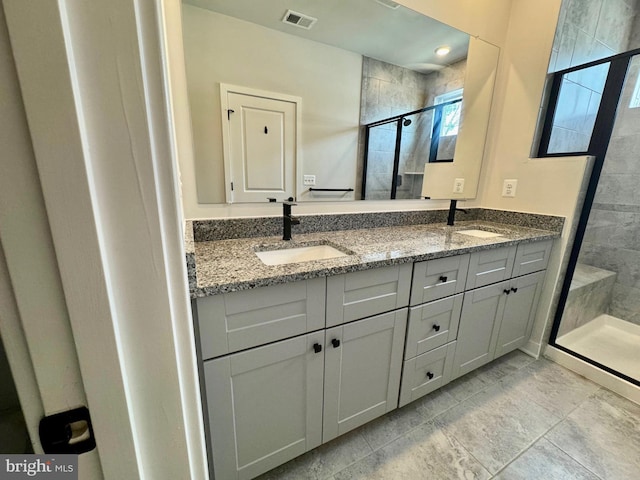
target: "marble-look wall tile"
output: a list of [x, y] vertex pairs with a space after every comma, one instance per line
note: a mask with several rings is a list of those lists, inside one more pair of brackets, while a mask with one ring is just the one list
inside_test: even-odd
[[[556, 62], [553, 69], [549, 71], [563, 70], [572, 66], [572, 60], [578, 34], [578, 27], [569, 23], [562, 23], [564, 24], [559, 24], [556, 36], [558, 44], [558, 52]], [[563, 2], [563, 5], [567, 3], [569, 2]]]
[[595, 33], [595, 38], [603, 43], [613, 50], [619, 52], [623, 51], [627, 46], [635, 13], [634, 8], [624, 0], [604, 0]]
[[553, 127], [549, 143], [548, 152], [553, 153], [585, 152], [589, 144], [590, 137], [574, 130], [561, 128], [562, 127]]
[[632, 172], [609, 174], [602, 174], [599, 181], [596, 193], [596, 201], [605, 204], [613, 204], [640, 205], [640, 189], [637, 188], [640, 183], [640, 171], [632, 171]]
[[[572, 60], [572, 66], [579, 65], [610, 56], [618, 52], [614, 51], [591, 37], [585, 36], [583, 32], [579, 31]], [[602, 64], [567, 74], [564, 78], [599, 94], [603, 92], [604, 86], [609, 69], [609, 64]]]
[[611, 304], [609, 312], [612, 316], [640, 325], [640, 288], [623, 285], [619, 283], [615, 283], [613, 288]]
[[586, 33], [592, 36], [595, 35], [602, 6], [603, 0], [571, 0], [567, 11], [566, 22], [578, 26]]
[[603, 166], [603, 173], [607, 174], [611, 174], [632, 172], [636, 169], [638, 164], [636, 156], [640, 148], [640, 133], [627, 136], [612, 136], [607, 152], [605, 164]]
[[617, 247], [640, 251], [640, 246], [637, 241], [640, 236], [640, 206], [636, 207], [638, 211], [617, 211], [614, 206], [599, 204], [594, 204], [590, 214], [587, 228], [585, 234], [584, 241], [602, 246], [604, 248]]
[[617, 283], [630, 287], [640, 288], [640, 251], [615, 247], [606, 248], [606, 246], [585, 242], [582, 246], [579, 262], [594, 266], [617, 273]]
[[566, 129], [574, 129], [576, 122], [581, 122], [586, 115], [591, 94], [591, 90], [565, 78], [562, 83], [561, 90], [558, 99], [554, 120], [554, 125]]
[[615, 280], [615, 274], [596, 282], [586, 288], [578, 289], [569, 292], [565, 308], [558, 333], [558, 336], [562, 336], [570, 331], [587, 323], [602, 314], [609, 313], [613, 297], [613, 288]]

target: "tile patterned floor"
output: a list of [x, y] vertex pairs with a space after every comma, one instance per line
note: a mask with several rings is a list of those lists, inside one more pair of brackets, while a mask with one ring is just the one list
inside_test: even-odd
[[640, 479], [640, 405], [635, 404], [545, 359], [536, 360], [520, 352], [513, 352], [423, 398], [372, 422], [263, 475], [259, 480], [446, 480], [450, 479], [541, 480], [635, 480]]

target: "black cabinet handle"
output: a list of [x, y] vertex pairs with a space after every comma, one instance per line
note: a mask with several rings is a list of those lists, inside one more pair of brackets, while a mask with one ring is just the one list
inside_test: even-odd
[[338, 348], [340, 345], [340, 340], [338, 339], [332, 339], [331, 342], [334, 348]]
[[508, 289], [504, 289], [503, 292], [508, 295], [512, 292]]
[[439, 326], [441, 325], [434, 324], [432, 328], [437, 332], [439, 331], [441, 327]]
[[514, 294], [515, 293], [518, 291], [518, 288], [512, 287], [511, 290]]
[[429, 380], [433, 379], [434, 375], [432, 372], [427, 372], [426, 376], [427, 376]]
[[439, 279], [442, 282], [447, 282], [448, 277], [446, 276], [440, 276]]
[[318, 343], [315, 343], [313, 346], [314, 352], [316, 353], [320, 353], [322, 350], [322, 345]]

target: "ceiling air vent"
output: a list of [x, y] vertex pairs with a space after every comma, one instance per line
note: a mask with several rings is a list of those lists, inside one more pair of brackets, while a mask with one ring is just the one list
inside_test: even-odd
[[309, 30], [315, 23], [318, 19], [290, 10], [288, 10], [285, 14], [282, 20], [285, 23]]

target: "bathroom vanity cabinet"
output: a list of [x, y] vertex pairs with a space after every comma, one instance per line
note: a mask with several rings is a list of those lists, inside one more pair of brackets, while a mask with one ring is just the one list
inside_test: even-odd
[[198, 332], [209, 448], [217, 480], [249, 479], [439, 388], [452, 380], [524, 344], [531, 328], [553, 240], [545, 240], [412, 263], [407, 263], [200, 298], [193, 302]]

